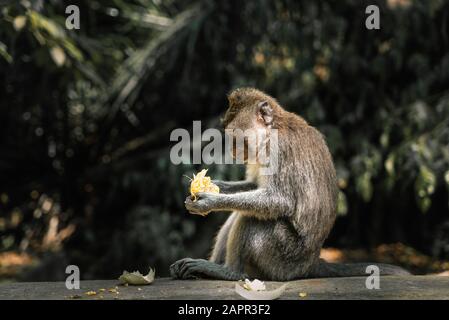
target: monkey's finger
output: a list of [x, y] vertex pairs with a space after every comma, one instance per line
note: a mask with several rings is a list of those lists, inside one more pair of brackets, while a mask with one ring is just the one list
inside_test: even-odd
[[184, 278], [183, 274], [185, 269], [191, 264], [198, 259], [189, 258], [185, 258], [179, 261], [179, 267], [178, 274], [182, 277], [180, 278]]
[[180, 269], [187, 261], [194, 260], [191, 258], [186, 258], [179, 260], [174, 263], [170, 266], [170, 273], [174, 278], [178, 278], [179, 277]]
[[184, 279], [185, 279], [195, 274], [199, 271], [200, 271], [199, 266], [202, 265], [202, 259], [192, 259], [188, 261], [186, 261], [180, 266], [179, 275]]
[[176, 262], [174, 263], [177, 264], [178, 267], [181, 268], [188, 262], [193, 261], [194, 259], [187, 257], [189, 258], [184, 258], [179, 260]]
[[200, 269], [199, 270], [198, 266], [195, 264], [192, 265], [183, 267], [183, 268], [180, 272], [180, 274], [179, 274], [182, 279], [189, 279], [194, 278], [192, 277], [198, 278]]
[[197, 276], [199, 275], [196, 271], [194, 267], [190, 266], [184, 266], [180, 271], [178, 275], [180, 279], [196, 279], [200, 278]]
[[195, 212], [189, 211], [189, 213], [195, 215], [199, 215], [203, 217], [207, 216], [209, 212]]
[[200, 199], [204, 199], [212, 196], [213, 194], [209, 192], [198, 192], [196, 195], [197, 198]]
[[194, 204], [190, 203], [186, 203], [185, 206], [188, 211], [197, 211], [194, 209], [197, 209], [197, 206]]
[[183, 279], [188, 279], [193, 277], [198, 278], [212, 277], [213, 279], [216, 275], [216, 270], [215, 266], [208, 261], [206, 260], [201, 259], [197, 259], [192, 261], [186, 262], [181, 271], [181, 275]]
[[190, 213], [192, 214], [203, 215], [203, 216], [210, 212], [204, 211], [204, 209], [200, 209], [202, 208], [196, 204], [188, 205], [186, 203], [186, 208], [189, 212]]
[[196, 208], [198, 207], [198, 201], [197, 203], [198, 199], [196, 202], [191, 201], [193, 200], [187, 200], [186, 198], [185, 204], [184, 202], [186, 208], [188, 209], [193, 208], [191, 209]]
[[179, 264], [175, 263], [170, 266], [170, 273], [171, 277], [175, 279], [179, 278], [178, 276], [179, 268]]
[[179, 266], [178, 273], [179, 277], [184, 279], [191, 263], [191, 261], [183, 261], [183, 262], [179, 264]]
[[184, 200], [184, 204], [187, 209], [193, 206], [195, 206], [195, 201], [194, 203], [192, 199], [189, 198], [191, 197], [187, 197], [185, 201]]
[[191, 274], [188, 275], [183, 277], [180, 279], [187, 280], [194, 280], [199, 279], [199, 277], [195, 275]]
[[174, 279], [178, 279], [177, 267], [173, 265], [171, 265], [170, 268], [170, 276]]
[[188, 202], [186, 199], [185, 206], [185, 208], [191, 213], [204, 215], [210, 212], [208, 211], [206, 211], [204, 199], [198, 199], [195, 201], [189, 200]]

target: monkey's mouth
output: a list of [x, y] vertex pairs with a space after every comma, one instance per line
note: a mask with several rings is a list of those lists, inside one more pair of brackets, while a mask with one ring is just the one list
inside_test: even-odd
[[249, 142], [247, 138], [244, 138], [243, 142], [237, 143], [237, 139], [233, 137], [232, 144], [232, 157], [237, 161], [244, 164], [254, 164], [267, 165], [270, 161], [270, 142], [269, 140], [261, 145], [256, 144], [258, 143]]

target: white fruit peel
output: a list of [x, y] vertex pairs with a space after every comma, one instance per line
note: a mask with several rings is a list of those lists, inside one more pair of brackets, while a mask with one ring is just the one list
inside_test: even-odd
[[120, 283], [122, 284], [139, 285], [145, 285], [149, 284], [153, 282], [155, 277], [155, 269], [154, 271], [151, 267], [149, 271], [149, 272], [146, 276], [142, 275], [139, 271], [135, 271], [131, 273], [127, 271], [123, 271], [123, 273], [119, 278]]
[[256, 279], [252, 281], [248, 279], [245, 279], [245, 283], [243, 286], [246, 290], [253, 291], [265, 291], [266, 289], [265, 283], [261, 281], [257, 279]]
[[274, 290], [269, 291], [263, 290], [259, 291], [255, 291], [246, 289], [237, 283], [236, 282], [235, 288], [235, 292], [241, 296], [242, 297], [248, 300], [274, 300], [279, 298], [284, 292], [287, 286], [287, 284], [285, 284], [278, 288]]

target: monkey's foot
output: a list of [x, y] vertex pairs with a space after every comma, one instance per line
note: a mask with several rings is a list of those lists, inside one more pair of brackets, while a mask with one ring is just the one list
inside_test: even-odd
[[232, 280], [237, 280], [244, 279], [244, 275], [233, 271], [222, 265], [217, 264], [203, 259], [184, 258], [175, 262], [175, 263], [170, 266], [170, 273], [173, 278], [178, 279], [188, 279], [207, 278], [211, 279]]

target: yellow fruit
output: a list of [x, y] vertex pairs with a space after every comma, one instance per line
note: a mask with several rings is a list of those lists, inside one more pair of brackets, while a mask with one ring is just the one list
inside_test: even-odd
[[206, 174], [208, 170], [206, 169], [202, 169], [198, 174], [194, 174], [191, 182], [190, 189], [191, 196], [193, 197], [195, 202], [197, 199], [196, 194], [200, 192], [204, 192], [219, 193], [219, 187], [211, 182], [211, 178], [206, 176]]

